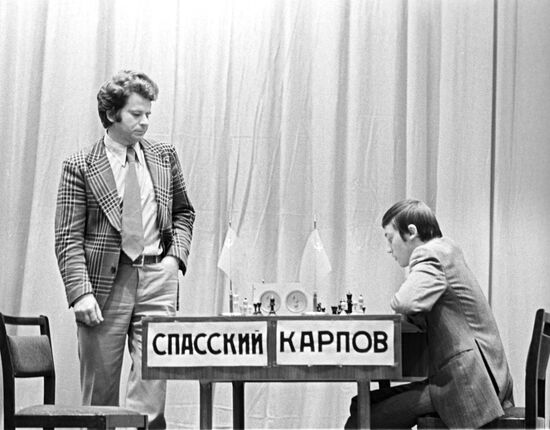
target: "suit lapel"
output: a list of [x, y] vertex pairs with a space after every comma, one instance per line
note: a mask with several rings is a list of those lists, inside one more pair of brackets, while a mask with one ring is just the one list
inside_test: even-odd
[[110, 222], [117, 231], [121, 231], [122, 210], [121, 209], [121, 200], [118, 193], [113, 173], [108, 159], [106, 153], [102, 137], [93, 147], [87, 158], [88, 168], [87, 173], [87, 177], [90, 188], [96, 200]]
[[151, 143], [144, 139], [140, 141], [153, 185], [155, 194], [155, 198], [158, 206], [157, 211], [157, 219], [160, 232], [170, 225], [168, 218], [168, 209], [169, 199], [168, 190], [170, 190], [170, 162], [167, 155], [160, 152]]

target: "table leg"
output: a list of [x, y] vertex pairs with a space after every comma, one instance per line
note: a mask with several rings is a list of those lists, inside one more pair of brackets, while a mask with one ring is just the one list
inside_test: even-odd
[[208, 381], [203, 381], [199, 381], [200, 387], [200, 429], [212, 429], [212, 412], [213, 408], [212, 393], [212, 382]]
[[358, 427], [361, 429], [370, 429], [370, 380], [361, 380], [357, 381], [358, 391], [357, 403], [358, 411]]
[[244, 404], [244, 381], [232, 381], [233, 389], [233, 429], [244, 429], [245, 425]]

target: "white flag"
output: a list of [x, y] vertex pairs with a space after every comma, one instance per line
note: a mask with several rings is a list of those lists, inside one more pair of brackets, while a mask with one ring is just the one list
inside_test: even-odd
[[302, 257], [300, 268], [300, 281], [305, 282], [313, 280], [315, 282], [321, 279], [333, 270], [332, 268], [319, 234], [318, 230], [315, 228], [311, 233], [306, 244]]
[[233, 228], [229, 226], [219, 258], [217, 267], [227, 274], [227, 275], [231, 280], [232, 271], [232, 267], [235, 263], [233, 254], [235, 250], [234, 246], [237, 239], [237, 235]]

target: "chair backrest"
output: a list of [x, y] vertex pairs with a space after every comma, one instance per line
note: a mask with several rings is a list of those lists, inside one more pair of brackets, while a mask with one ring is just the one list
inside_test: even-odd
[[550, 353], [550, 313], [546, 313], [544, 309], [539, 309], [536, 313], [533, 332], [528, 354], [526, 368], [525, 391], [525, 410], [526, 428], [535, 428], [537, 417], [545, 418], [545, 401], [546, 375]]
[[[6, 428], [14, 427], [13, 417], [15, 413], [15, 378], [44, 377], [44, 404], [55, 404], [55, 373], [48, 318], [42, 315], [38, 317], [17, 317], [0, 314], [0, 350], [2, 361], [4, 396], [4, 419]], [[38, 326], [40, 330], [40, 335], [22, 335], [18, 333], [8, 334], [7, 326]]]

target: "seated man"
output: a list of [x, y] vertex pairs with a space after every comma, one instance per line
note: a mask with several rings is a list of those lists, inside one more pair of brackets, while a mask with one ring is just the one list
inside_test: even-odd
[[[388, 244], [388, 251], [401, 267], [409, 266], [409, 275], [391, 300], [391, 307], [425, 329], [428, 337], [429, 375], [428, 380], [372, 391], [371, 396], [371, 423], [373, 428], [410, 428], [415, 425], [418, 417], [430, 413], [437, 413], [447, 426], [453, 428], [477, 428], [503, 415], [503, 407], [513, 406], [512, 381], [505, 354], [496, 323], [488, 302], [473, 274], [466, 264], [462, 252], [452, 240], [443, 237], [434, 214], [425, 203], [414, 200], [404, 200], [393, 205], [383, 216], [382, 224]], [[357, 428], [357, 398], [353, 397], [350, 409], [351, 414], [346, 423], [345, 428]]]

